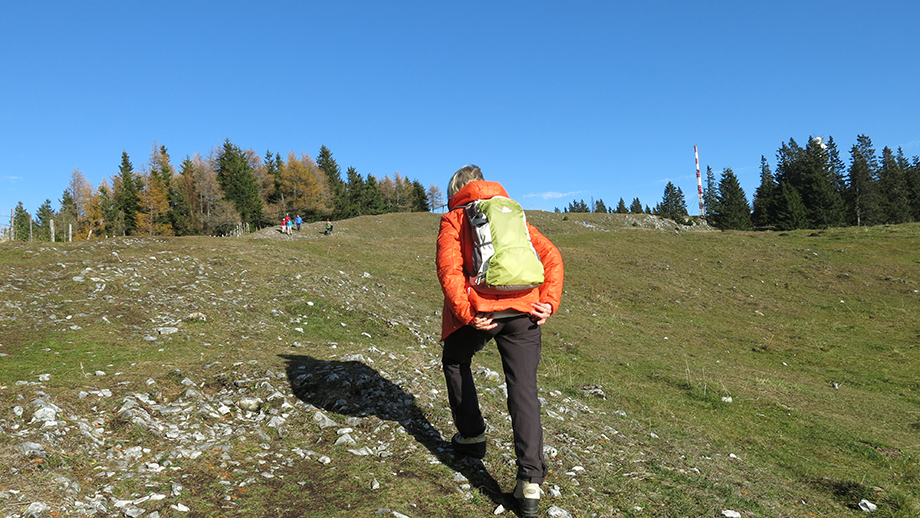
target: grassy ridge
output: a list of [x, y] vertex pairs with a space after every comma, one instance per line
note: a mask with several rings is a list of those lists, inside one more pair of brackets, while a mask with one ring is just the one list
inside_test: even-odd
[[[567, 220], [562, 214], [529, 213], [527, 217], [560, 247], [567, 266], [563, 307], [545, 327], [541, 395], [547, 395], [546, 443], [560, 452], [549, 462], [562, 495], [545, 500], [578, 516], [719, 516], [722, 509], [736, 509], [748, 516], [846, 516], [864, 498], [878, 504], [880, 516], [920, 516], [920, 388], [915, 371], [919, 354], [920, 225], [784, 233], [676, 232], [631, 228], [620, 215], [582, 214]], [[61, 401], [80, 406], [69, 392], [96, 370], [121, 373], [110, 381], [94, 378], [94, 386], [168, 378], [174, 370], [199, 371], [216, 361], [226, 364], [253, 362], [284, 372], [283, 354], [293, 350], [319, 357], [362, 351], [370, 345], [405, 356], [408, 369], [422, 373], [402, 388], [414, 394], [428, 421], [447, 436], [452, 432], [442, 392], [437, 371], [440, 293], [433, 271], [436, 214], [393, 214], [339, 222], [329, 239], [310, 226], [297, 240], [280, 239], [269, 231], [246, 239], [132, 239], [57, 245], [8, 245], [0, 250], [4, 306], [0, 308], [0, 408], [5, 418], [16, 403], [16, 382], [51, 373], [45, 392], [59, 391]], [[322, 494], [323, 513], [375, 511], [385, 504], [380, 495], [355, 494], [346, 481], [372, 470], [397, 494], [412, 495], [418, 516], [487, 515], [501, 499], [478, 497], [460, 502], [450, 494], [451, 466], [429, 462], [425, 448], [376, 464], [358, 456], [334, 472], [317, 470], [312, 482]], [[289, 483], [251, 488], [235, 516], [265, 516], [264, 498], [298, 501], [298, 487]], [[482, 404], [498, 440], [508, 441], [503, 395], [483, 389]], [[487, 471], [508, 492], [514, 468], [497, 454]], [[157, 327], [181, 322], [182, 334], [147, 341]], [[497, 353], [489, 348], [476, 357], [477, 364], [501, 371]], [[606, 400], [585, 395], [586, 386], [602, 387]], [[206, 322], [182, 320], [193, 311], [207, 314]], [[312, 441], [316, 433], [306, 429], [296, 439]]]

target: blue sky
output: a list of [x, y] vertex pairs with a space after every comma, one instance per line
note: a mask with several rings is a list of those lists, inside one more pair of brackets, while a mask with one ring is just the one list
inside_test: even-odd
[[138, 169], [148, 161], [154, 143], [166, 146], [176, 166], [186, 155], [207, 154], [226, 140], [258, 152], [317, 154], [321, 144], [329, 147], [340, 166], [382, 178], [395, 172], [446, 191], [447, 178], [462, 165], [473, 162], [527, 208], [553, 210], [575, 200], [633, 201], [654, 207], [669, 180], [683, 190], [690, 214], [698, 214], [693, 146], [699, 146], [701, 168], [733, 168], [749, 198], [758, 184], [761, 154], [775, 167], [775, 151], [791, 137], [804, 144], [811, 135], [834, 137], [846, 162], [858, 134], [869, 135], [877, 149], [902, 147], [908, 158], [920, 154], [920, 31], [920, 2], [613, 2], [432, 2], [428, 1], [330, 2], [51, 2], [7, 2], [0, 10], [0, 221], [8, 225], [10, 211], [20, 200], [31, 214], [47, 198], [56, 207], [75, 167], [95, 186], [116, 173], [124, 150]]

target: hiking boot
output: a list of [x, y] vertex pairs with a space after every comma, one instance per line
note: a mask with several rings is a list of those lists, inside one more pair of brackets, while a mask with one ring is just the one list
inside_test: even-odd
[[482, 459], [486, 453], [486, 439], [484, 433], [474, 437], [463, 437], [459, 432], [451, 438], [451, 443], [455, 451], [464, 455], [478, 459]]
[[518, 479], [513, 495], [518, 503], [523, 517], [531, 518], [537, 516], [541, 489], [539, 484]]

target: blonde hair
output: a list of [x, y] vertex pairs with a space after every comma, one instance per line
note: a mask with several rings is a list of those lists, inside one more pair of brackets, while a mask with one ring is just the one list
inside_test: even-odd
[[480, 169], [478, 166], [472, 164], [468, 164], [456, 171], [450, 180], [448, 186], [448, 200], [452, 197], [467, 184], [473, 181], [479, 181], [484, 179]]

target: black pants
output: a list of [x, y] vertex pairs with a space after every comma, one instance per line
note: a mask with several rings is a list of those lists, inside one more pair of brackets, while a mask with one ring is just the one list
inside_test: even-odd
[[537, 387], [537, 372], [541, 351], [541, 328], [526, 315], [494, 320], [498, 325], [490, 331], [479, 331], [470, 326], [466, 326], [449, 335], [444, 341], [442, 363], [447, 385], [448, 397], [455, 425], [462, 436], [471, 437], [484, 433], [485, 425], [480, 409], [471, 369], [471, 360], [474, 354], [483, 349], [487, 342], [494, 338], [500, 352], [508, 394], [507, 404], [512, 423], [518, 471], [517, 478], [536, 483], [543, 483], [547, 470], [543, 452], [543, 436]]

